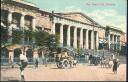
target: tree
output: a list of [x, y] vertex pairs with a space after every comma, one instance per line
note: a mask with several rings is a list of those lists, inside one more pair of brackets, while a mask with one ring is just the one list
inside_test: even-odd
[[24, 38], [23, 30], [19, 29], [13, 29], [12, 32], [12, 44], [22, 44], [22, 38]]
[[52, 34], [50, 35], [49, 36], [46, 41], [46, 43], [45, 41], [46, 45], [51, 52], [56, 51], [57, 51], [59, 45], [59, 41], [58, 36]]
[[35, 45], [39, 47], [46, 46], [46, 41], [49, 36], [49, 33], [41, 30], [39, 31], [35, 31], [34, 33], [35, 41]]
[[32, 39], [34, 36], [34, 31], [30, 30], [24, 30], [24, 43], [28, 45], [31, 45], [32, 41], [33, 43]]
[[6, 42], [7, 43], [8, 43], [8, 39], [11, 38], [12, 38], [12, 43], [9, 45], [20, 44], [21, 44], [29, 46], [35, 48], [32, 46], [35, 46], [41, 49], [41, 48], [43, 49], [45, 49], [43, 48], [48, 49], [52, 52], [52, 51], [56, 51], [57, 48], [59, 43], [58, 39], [59, 37], [55, 35], [51, 34], [50, 34], [47, 32], [43, 30], [34, 31], [30, 30], [15, 29], [12, 30], [12, 36], [8, 36], [8, 30], [6, 30], [2, 29], [1, 32], [2, 37], [1, 35], [2, 43], [4, 46]]
[[4, 46], [2, 47], [6, 46], [6, 45], [8, 41], [9, 36], [8, 33], [8, 29], [1, 26], [0, 30], [1, 40], [1, 46]]
[[[2, 28], [0, 29], [1, 35], [1, 43], [2, 47], [5, 47], [16, 44], [21, 44], [21, 38], [23, 38], [23, 31], [20, 29], [13, 29], [12, 31], [12, 35], [11, 37], [8, 33], [8, 28]], [[10, 38], [12, 38], [12, 42], [9, 41]]]

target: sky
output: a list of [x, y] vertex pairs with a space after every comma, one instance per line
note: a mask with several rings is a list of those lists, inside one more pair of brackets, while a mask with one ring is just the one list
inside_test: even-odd
[[37, 7], [45, 11], [47, 11], [51, 12], [53, 9], [55, 13], [64, 12], [81, 12], [85, 14], [101, 25], [105, 26], [107, 25], [116, 27], [120, 29], [125, 32], [126, 32], [126, 20], [127, 10], [126, 12], [127, 4], [126, 6], [127, 0], [24, 0], [30, 2], [36, 5], [36, 7]]

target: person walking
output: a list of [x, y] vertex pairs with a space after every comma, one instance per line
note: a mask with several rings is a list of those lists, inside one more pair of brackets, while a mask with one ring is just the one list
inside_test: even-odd
[[44, 55], [44, 51], [42, 51], [42, 64], [44, 64], [45, 56]]
[[113, 71], [115, 75], [117, 73], [118, 63], [117, 59], [114, 59], [113, 62]]
[[56, 65], [58, 65], [60, 60], [59, 55], [58, 53], [55, 58], [56, 62]]
[[25, 68], [26, 68], [28, 64], [28, 60], [25, 54], [25, 51], [23, 49], [20, 55], [20, 63], [17, 64], [20, 66], [21, 76], [21, 81], [24, 81], [25, 80], [24, 73], [23, 73]]
[[93, 64], [92, 63], [92, 54], [89, 54], [89, 65]]
[[49, 51], [47, 49], [44, 54], [44, 64], [46, 68], [48, 64]]
[[38, 51], [36, 50], [34, 50], [33, 55], [34, 65], [35, 63], [35, 68], [38, 68], [39, 59], [37, 58], [39, 58], [38, 55]]
[[113, 54], [112, 57], [113, 61], [115, 58], [115, 54]]

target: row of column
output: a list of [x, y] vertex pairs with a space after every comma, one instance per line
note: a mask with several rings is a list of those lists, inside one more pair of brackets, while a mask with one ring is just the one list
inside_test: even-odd
[[[117, 45], [116, 44], [120, 45], [119, 46], [119, 49], [121, 49], [121, 47], [120, 36], [112, 34], [110, 34], [109, 37], [109, 45], [114, 44], [112, 45], [116, 45], [116, 49], [117, 49]], [[110, 36], [111, 36], [111, 37], [110, 38]], [[110, 39], [111, 39], [111, 40], [110, 41]], [[111, 42], [111, 43], [110, 44], [110, 42]], [[109, 48], [110, 50], [110, 47]]]
[[[24, 27], [25, 23], [25, 14], [22, 13], [21, 15], [20, 22], [20, 27]], [[12, 21], [12, 16], [13, 12], [11, 11], [9, 11], [8, 16], [8, 22], [11, 23]], [[36, 22], [35, 17], [33, 17], [32, 22], [32, 27], [34, 31], [35, 29], [35, 25], [36, 27], [35, 22]]]
[[[12, 29], [11, 25], [13, 17], [12, 16], [13, 12], [11, 11], [9, 11], [7, 19], [9, 24], [9, 30], [8, 28], [9, 32], [8, 30], [10, 36], [12, 36]], [[23, 30], [25, 26], [25, 14], [22, 13], [21, 15], [20, 22], [20, 26]], [[34, 16], [33, 18], [32, 21], [32, 26], [33, 30], [35, 30], [36, 24], [36, 22], [35, 24], [36, 20]], [[12, 42], [12, 38], [11, 39], [10, 37], [9, 42]]]
[[[86, 36], [86, 38], [84, 41], [83, 37], [83, 30], [85, 30], [85, 29], [81, 28], [80, 29], [80, 41], [79, 45], [80, 43], [80, 48], [90, 49], [89, 48], [89, 32], [90, 30], [86, 29], [85, 38]], [[67, 28], [67, 45], [70, 46], [71, 46], [71, 40], [70, 42], [71, 38], [71, 32], [70, 34], [71, 30], [72, 27], [68, 25]], [[73, 46], [74, 48], [78, 48], [77, 43], [77, 37], [78, 39], [77, 35], [77, 31], [78, 27], [74, 27], [74, 36], [73, 41], [74, 39], [73, 44]], [[63, 31], [64, 28], [62, 24], [60, 26], [60, 42], [63, 46], [63, 39], [65, 35], [62, 34], [64, 34]], [[91, 39], [91, 49], [95, 49], [94, 42], [94, 32], [95, 31], [91, 30], [91, 36], [90, 35]], [[98, 49], [99, 45], [98, 32], [96, 32], [96, 39], [95, 46], [96, 44], [96, 49]], [[55, 34], [55, 24], [54, 24], [52, 29], [52, 33]], [[85, 45], [83, 45], [83, 40], [84, 42], [85, 41]]]
[[[9, 11], [8, 15], [7, 20], [9, 24], [9, 26], [8, 31], [10, 36], [12, 36], [12, 27], [11, 27], [13, 16], [12, 18], [13, 12], [11, 11]], [[20, 22], [20, 26], [23, 30], [25, 27], [25, 14], [22, 13], [21, 15]], [[32, 22], [32, 27], [34, 31], [36, 26], [36, 21], [35, 17], [33, 17]], [[13, 59], [12, 60], [13, 56], [13, 51], [10, 51], [9, 54], [9, 58], [10, 56], [12, 61]], [[10, 37], [9, 42], [12, 42], [12, 38], [11, 39]], [[22, 40], [24, 41], [24, 37]], [[10, 50], [11, 50], [11, 49], [10, 48]]]

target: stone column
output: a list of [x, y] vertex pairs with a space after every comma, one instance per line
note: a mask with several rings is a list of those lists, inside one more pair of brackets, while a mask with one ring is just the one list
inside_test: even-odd
[[112, 34], [112, 47], [114, 50], [114, 34]]
[[119, 48], [119, 34], [117, 37], [117, 45], [118, 43], [117, 48], [118, 50]]
[[67, 35], [67, 45], [70, 46], [70, 35], [71, 37], [70, 32], [70, 26], [68, 26]]
[[116, 37], [116, 50], [117, 48], [117, 43], [118, 45], [117, 38], [117, 34]]
[[121, 50], [121, 44], [120, 35], [119, 38], [119, 50]]
[[99, 45], [99, 34], [97, 30], [96, 35], [96, 48], [98, 51]]
[[116, 44], [117, 42], [117, 38], [118, 36], [116, 34]]
[[11, 24], [12, 20], [12, 11], [9, 11], [8, 15], [8, 19], [7, 19], [9, 24]]
[[81, 27], [80, 32], [80, 48], [83, 48], [83, 29]]
[[34, 16], [32, 19], [32, 28], [34, 32], [36, 29], [36, 18]]
[[[20, 26], [22, 29], [23, 31], [25, 29], [24, 24], [24, 19], [25, 21], [24, 16], [26, 15], [22, 13], [21, 15], [20, 22]], [[22, 43], [25, 44], [25, 37], [22, 38]]]
[[63, 47], [63, 25], [61, 23], [60, 30], [60, 42], [62, 45]]
[[[36, 17], [33, 17], [32, 20], [32, 29], [33, 31], [37, 30], [36, 27]], [[35, 43], [36, 40], [34, 36], [32, 39], [33, 39], [33, 43]]]
[[108, 36], [108, 49], [110, 49], [110, 33]]
[[89, 45], [88, 40], [88, 30], [86, 30], [86, 44], [85, 42], [86, 46], [86, 49], [88, 49], [88, 43]]
[[51, 33], [54, 34], [55, 34], [55, 23], [53, 23], [53, 25], [51, 29]]
[[73, 44], [74, 48], [77, 48], [77, 27], [75, 27], [74, 30], [74, 43]]
[[10, 37], [10, 39], [9, 37], [8, 42], [12, 43], [12, 27], [10, 25], [12, 22], [12, 11], [9, 11], [8, 16], [8, 20], [7, 18], [9, 25], [8, 33]]
[[94, 31], [92, 29], [91, 34], [91, 49], [94, 49]]
[[21, 26], [24, 30], [24, 16], [26, 15], [22, 14], [21, 16], [20, 23], [20, 28]]

